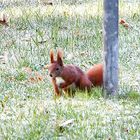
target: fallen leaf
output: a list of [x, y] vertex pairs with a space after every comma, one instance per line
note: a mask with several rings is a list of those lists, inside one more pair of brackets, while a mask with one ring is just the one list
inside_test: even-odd
[[76, 119], [72, 119], [68, 120], [59, 125], [60, 130], [61, 130], [67, 127], [68, 126], [73, 124], [75, 120]]
[[128, 22], [127, 24], [126, 22], [123, 26], [126, 28], [130, 27], [129, 26]]
[[36, 79], [34, 77], [30, 77], [28, 81], [32, 83], [36, 83]]
[[38, 81], [42, 81], [43, 80], [43, 76], [38, 72], [35, 72], [35, 76], [37, 80]]
[[3, 55], [0, 56], [0, 60], [2, 64], [7, 64], [8, 62], [8, 52], [5, 51]]
[[3, 25], [8, 26], [7, 20], [4, 14], [2, 19], [0, 19], [0, 24]]
[[123, 25], [123, 28], [124, 26], [127, 30], [129, 28], [129, 24], [123, 19], [121, 19], [119, 23], [122, 25]]
[[[36, 71], [33, 71], [29, 74], [33, 75], [28, 78], [28, 82], [35, 83], [39, 82], [44, 80], [44, 76], [40, 74], [40, 73]], [[30, 68], [29, 71], [30, 73]]]
[[120, 22], [118, 23], [122, 24], [126, 23], [124, 19], [120, 19]]
[[44, 5], [49, 5], [53, 6], [53, 2], [50, 0], [40, 0], [40, 2]]

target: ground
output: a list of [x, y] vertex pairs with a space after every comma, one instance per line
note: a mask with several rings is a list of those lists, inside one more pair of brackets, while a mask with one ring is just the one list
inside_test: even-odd
[[[42, 67], [49, 63], [49, 50], [53, 48], [55, 51], [60, 47], [64, 53], [64, 62], [67, 64], [75, 64], [85, 71], [94, 64], [103, 62], [103, 38], [102, 34], [103, 16], [103, 6], [102, 1], [82, 0], [77, 2], [73, 0], [67, 1], [49, 1], [45, 0], [35, 1], [31, 1], [26, 2], [22, 0], [17, 0], [14, 2], [0, 0], [0, 7], [1, 19], [3, 14], [5, 14], [9, 27], [0, 25], [0, 110], [0, 139], [25, 139], [29, 140], [40, 139], [98, 139], [102, 140], [129, 139], [140, 139], [140, 67], [140, 37], [140, 3], [137, 1], [120, 1], [119, 8], [120, 19], [124, 19], [128, 24], [128, 28], [126, 28], [122, 25], [119, 25], [119, 88], [118, 95], [114, 97], [108, 97], [104, 96], [101, 88], [95, 88], [89, 93], [77, 91], [75, 97], [67, 97], [55, 98], [50, 80], [47, 71]], [[72, 123], [67, 123], [68, 120]]]

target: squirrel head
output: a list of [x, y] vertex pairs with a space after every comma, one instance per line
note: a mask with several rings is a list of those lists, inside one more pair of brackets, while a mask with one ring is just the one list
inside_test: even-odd
[[53, 78], [60, 77], [61, 76], [61, 72], [62, 72], [64, 66], [63, 65], [62, 57], [62, 53], [59, 49], [57, 52], [57, 60], [54, 59], [54, 54], [52, 50], [50, 52], [50, 61], [51, 63], [48, 67], [49, 75]]

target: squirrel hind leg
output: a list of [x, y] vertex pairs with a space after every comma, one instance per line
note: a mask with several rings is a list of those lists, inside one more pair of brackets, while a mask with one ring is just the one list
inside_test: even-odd
[[80, 89], [89, 91], [93, 86], [92, 82], [86, 77], [82, 77], [80, 81]]
[[76, 90], [76, 85], [74, 83], [69, 86], [63, 89], [65, 95], [70, 97], [74, 97]]

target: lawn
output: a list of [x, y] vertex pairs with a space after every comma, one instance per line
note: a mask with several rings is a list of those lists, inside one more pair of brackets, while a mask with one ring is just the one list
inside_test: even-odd
[[140, 51], [140, 2], [133, 0], [133, 2], [129, 1], [121, 1], [119, 7], [120, 18], [124, 19], [129, 25], [128, 29], [119, 24], [119, 89], [117, 97], [105, 97], [100, 88], [95, 88], [89, 93], [77, 91], [74, 97], [67, 97], [63, 96], [59, 98], [55, 98], [51, 83], [47, 71], [42, 67], [50, 62], [49, 55], [49, 50], [53, 48], [55, 52], [60, 47], [64, 53], [64, 62], [67, 64], [75, 64], [85, 71], [94, 64], [103, 62], [103, 37], [102, 33], [103, 19], [103, 5], [101, 0], [80, 0], [78, 1], [74, 0], [52, 1], [42, 0], [38, 1], [36, 0], [32, 1], [18, 0], [13, 1], [7, 0], [0, 0], [0, 9], [1, 19], [3, 14], [5, 14], [8, 21], [8, 27], [6, 26], [0, 25], [0, 139], [4, 140], [17, 139], [29, 140], [48, 139], [68, 139], [83, 140], [87, 139], [108, 140], [133, 140], [140, 140]]

